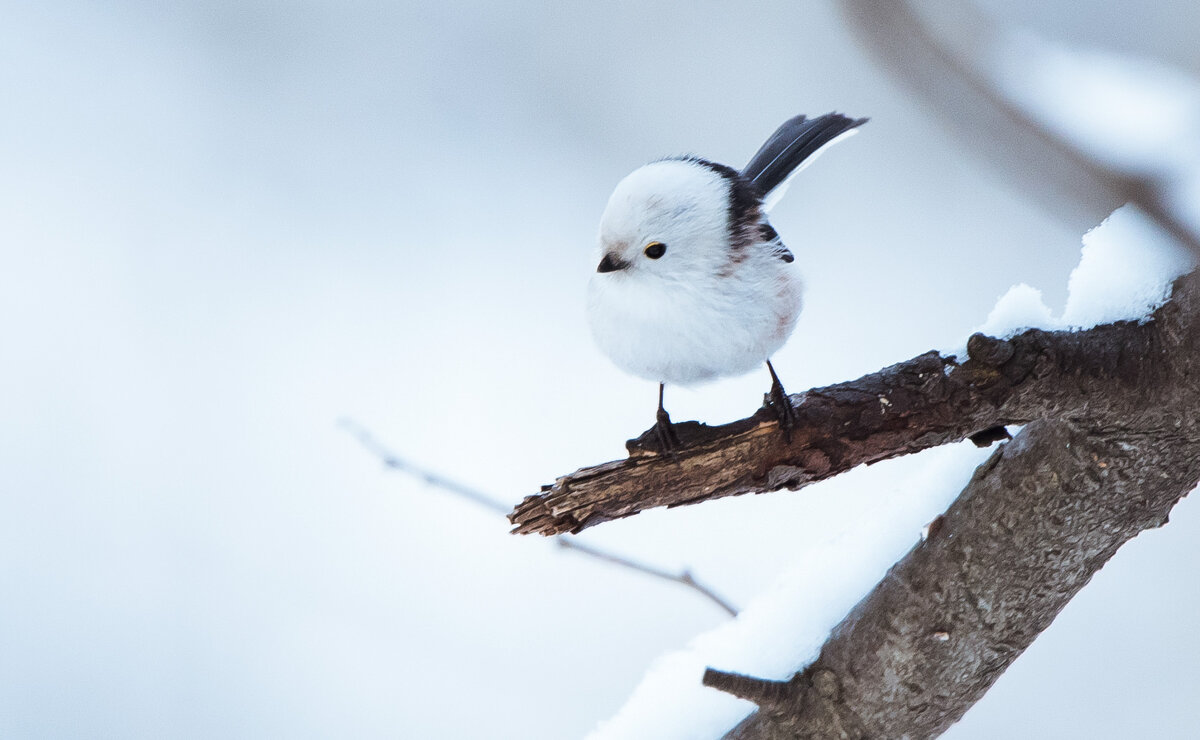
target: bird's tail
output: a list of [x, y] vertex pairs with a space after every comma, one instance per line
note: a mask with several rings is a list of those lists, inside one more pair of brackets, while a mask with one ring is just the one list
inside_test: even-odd
[[803, 115], [796, 116], [783, 123], [767, 140], [742, 171], [742, 175], [753, 183], [763, 196], [770, 194], [793, 175], [813, 160], [822, 149], [867, 122], [868, 118], [852, 119], [838, 113], [829, 113], [810, 120]]

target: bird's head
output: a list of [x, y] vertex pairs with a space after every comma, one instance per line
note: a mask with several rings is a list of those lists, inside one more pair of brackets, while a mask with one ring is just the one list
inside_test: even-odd
[[600, 222], [598, 273], [611, 279], [638, 280], [688, 281], [697, 275], [711, 274], [727, 261], [730, 248], [731, 191], [736, 172], [701, 160], [673, 159], [651, 163], [636, 170], [619, 183], [610, 198]]

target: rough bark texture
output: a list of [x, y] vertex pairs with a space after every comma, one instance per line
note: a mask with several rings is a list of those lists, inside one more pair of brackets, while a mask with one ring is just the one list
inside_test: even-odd
[[787, 442], [771, 412], [764, 409], [745, 419], [714, 428], [691, 422], [676, 425], [684, 448], [675, 455], [662, 455], [652, 448], [649, 434], [630, 442], [630, 458], [576, 471], [524, 500], [509, 515], [517, 533], [555, 534], [574, 531], [659, 506], [678, 506], [726, 496], [800, 487], [843, 473], [853, 467], [960, 440], [1003, 424], [1022, 424], [1041, 418], [1085, 419], [1110, 412], [1110, 405], [1142, 397], [1161, 385], [1163, 342], [1154, 325], [1123, 322], [1080, 332], [1029, 331], [1006, 341], [975, 334], [968, 343], [968, 358], [964, 363], [930, 352], [862, 378], [790, 397], [798, 421]]

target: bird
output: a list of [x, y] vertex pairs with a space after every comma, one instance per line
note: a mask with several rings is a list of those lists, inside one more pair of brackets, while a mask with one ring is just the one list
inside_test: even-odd
[[765, 363], [773, 383], [763, 403], [774, 411], [788, 440], [795, 421], [791, 405], [770, 359], [792, 334], [803, 304], [803, 284], [793, 256], [767, 218], [767, 212], [782, 196], [792, 178], [828, 146], [852, 134], [869, 119], [830, 113], [813, 118], [797, 115], [782, 123], [741, 170], [692, 155], [664, 158], [639, 167], [617, 184], [601, 216], [598, 235], [599, 261], [587, 288], [587, 319], [596, 344], [620, 370], [660, 384], [654, 434], [662, 451], [674, 453], [680, 442], [664, 405], [665, 385], [692, 386], [723, 377], [739, 376]]

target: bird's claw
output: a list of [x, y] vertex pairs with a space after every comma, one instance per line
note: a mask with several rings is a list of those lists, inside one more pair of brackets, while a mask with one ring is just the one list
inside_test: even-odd
[[680, 444], [673, 425], [668, 414], [664, 409], [660, 408], [657, 412], [656, 417], [656, 423], [654, 429], [660, 448], [664, 454], [668, 454], [674, 456]]
[[774, 370], [768, 362], [772, 378], [772, 386], [768, 394], [764, 395], [764, 405], [772, 410], [778, 421], [786, 443], [790, 444], [792, 432], [797, 425], [797, 420], [793, 406]]

